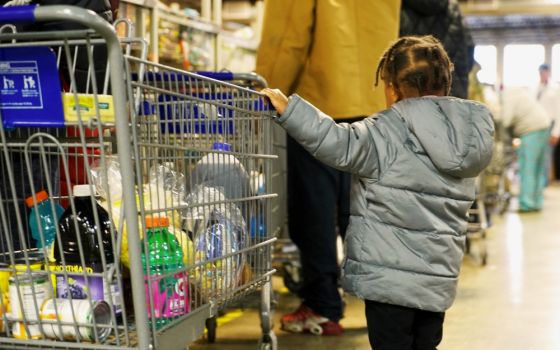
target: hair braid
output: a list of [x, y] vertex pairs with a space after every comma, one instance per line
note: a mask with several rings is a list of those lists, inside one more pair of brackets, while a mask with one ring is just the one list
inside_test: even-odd
[[451, 86], [451, 74], [453, 66], [441, 43], [432, 36], [407, 36], [399, 39], [385, 51], [378, 65], [376, 73], [376, 87], [380, 77], [385, 83], [393, 86], [397, 92], [399, 98], [421, 96], [429, 94], [448, 94]]

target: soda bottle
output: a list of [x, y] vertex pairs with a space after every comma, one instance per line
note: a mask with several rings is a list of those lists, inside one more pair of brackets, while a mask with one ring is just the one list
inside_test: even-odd
[[[108, 302], [112, 301], [112, 305], [117, 316], [121, 315], [122, 311], [120, 291], [116, 280], [106, 281], [102, 276], [88, 276], [88, 274], [107, 272], [103, 269], [102, 260], [102, 253], [104, 253], [107, 271], [112, 269], [115, 263], [111, 236], [112, 232], [116, 232], [107, 211], [94, 200], [90, 185], [76, 185], [73, 189], [75, 216], [71, 205], [67, 208], [60, 219], [59, 228], [62, 245], [58, 247], [58, 239], [55, 243], [54, 256], [57, 264], [56, 271], [67, 271], [68, 278], [64, 275], [57, 275], [57, 298], [85, 299], [89, 297], [94, 301], [104, 300]], [[78, 239], [80, 239], [81, 246], [84, 258], [85, 267], [84, 271], [80, 255]], [[99, 226], [96, 223], [94, 213], [97, 213]], [[99, 234], [101, 241], [97, 238]]]
[[[46, 191], [43, 190], [35, 193], [36, 201], [35, 203], [32, 196], [27, 197], [25, 201], [26, 205], [30, 208], [29, 221], [29, 225], [33, 239], [35, 240], [35, 247], [40, 249], [44, 247], [48, 247], [53, 243], [56, 236], [56, 228], [59, 218], [63, 215], [64, 209], [60, 205], [53, 202]], [[41, 231], [43, 235], [43, 239], [41, 239]], [[53, 205], [54, 207], [54, 217], [53, 214]]]
[[[164, 216], [160, 217], [155, 216], [146, 218], [146, 233], [142, 243], [144, 250], [141, 256], [145, 274], [146, 302], [148, 309], [148, 316], [158, 329], [167, 324], [174, 318], [183, 315], [189, 311], [188, 296], [188, 287], [186, 283], [186, 275], [184, 271], [183, 252], [180, 244], [174, 235], [168, 231], [169, 219]], [[153, 299], [153, 316], [150, 305]], [[149, 279], [151, 286], [147, 283]]]

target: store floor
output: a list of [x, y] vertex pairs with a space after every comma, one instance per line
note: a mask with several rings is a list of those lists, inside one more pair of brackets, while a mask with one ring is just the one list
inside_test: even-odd
[[[560, 185], [548, 187], [545, 193], [546, 199], [544, 212], [527, 214], [508, 213], [502, 218], [496, 218], [493, 226], [486, 239], [489, 256], [487, 266], [480, 266], [470, 257], [465, 257], [456, 302], [446, 315], [443, 340], [439, 350], [560, 350]], [[279, 350], [313, 349], [328, 350], [342, 349], [346, 350], [369, 349], [362, 301], [346, 295], [347, 306], [342, 323], [346, 331], [342, 337], [321, 337], [309, 335], [290, 334], [279, 330], [279, 319], [282, 314], [297, 307], [299, 303], [296, 297], [280, 290], [278, 304], [274, 318]], [[246, 310], [241, 313], [231, 314], [228, 321], [218, 327], [216, 343], [210, 345], [203, 339], [191, 345], [190, 350], [228, 350], [257, 349], [257, 340], [260, 336], [259, 319], [256, 310]], [[282, 283], [275, 279], [275, 287], [282, 288]]]

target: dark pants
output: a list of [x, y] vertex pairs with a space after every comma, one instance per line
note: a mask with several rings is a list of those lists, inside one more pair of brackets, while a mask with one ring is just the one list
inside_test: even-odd
[[435, 350], [442, 339], [444, 313], [424, 311], [416, 309], [365, 300], [365, 306], [369, 340], [371, 345], [374, 350]]
[[337, 224], [341, 234], [345, 233], [349, 218], [349, 208], [350, 174], [342, 172], [327, 166], [317, 160], [288, 135], [287, 147], [288, 155], [288, 212], [290, 237], [297, 246], [300, 252], [303, 280], [300, 296], [305, 304], [316, 312], [332, 320], [337, 321], [342, 317], [342, 301], [338, 289], [338, 282], [340, 271], [337, 259]]

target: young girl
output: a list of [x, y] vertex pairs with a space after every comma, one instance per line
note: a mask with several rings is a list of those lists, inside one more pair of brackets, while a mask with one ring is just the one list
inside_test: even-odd
[[378, 65], [377, 78], [383, 80], [388, 109], [361, 121], [350, 124], [335, 124], [333, 120], [297, 95], [287, 98], [278, 90], [264, 89], [263, 93], [268, 96], [279, 114], [278, 123], [316, 158], [329, 165], [353, 174], [351, 198], [351, 217], [346, 236], [346, 254], [343, 266], [343, 287], [349, 292], [365, 300], [369, 339], [374, 350], [397, 349], [434, 349], [441, 342], [444, 313], [454, 300], [465, 243], [468, 211], [475, 197], [475, 178], [489, 163], [492, 151], [493, 125], [490, 112], [481, 104], [448, 96], [453, 66], [440, 42], [431, 36], [401, 38], [387, 49]]

